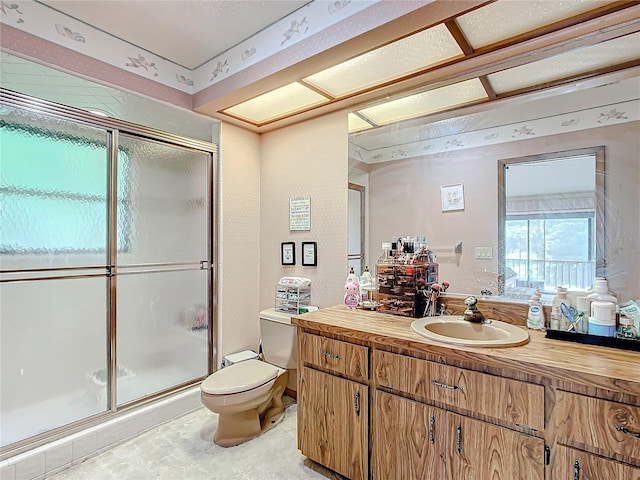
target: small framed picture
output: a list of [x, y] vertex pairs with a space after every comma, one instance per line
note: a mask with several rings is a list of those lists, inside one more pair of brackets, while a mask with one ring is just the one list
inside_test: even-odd
[[317, 266], [317, 242], [302, 242], [302, 266]]
[[441, 194], [442, 210], [443, 212], [448, 211], [464, 210], [464, 197], [463, 184], [459, 184], [445, 185], [441, 187]]
[[295, 265], [295, 242], [281, 242], [281, 261], [282, 265]]

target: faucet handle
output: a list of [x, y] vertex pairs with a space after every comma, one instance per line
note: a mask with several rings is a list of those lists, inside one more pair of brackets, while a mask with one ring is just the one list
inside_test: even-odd
[[468, 296], [464, 301], [465, 305], [467, 305], [468, 309], [471, 310], [475, 310], [478, 300], [475, 296]]

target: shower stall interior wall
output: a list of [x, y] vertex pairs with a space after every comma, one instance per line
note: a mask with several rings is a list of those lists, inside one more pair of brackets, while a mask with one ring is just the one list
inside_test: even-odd
[[189, 141], [173, 136], [127, 130], [123, 121], [115, 127], [72, 117], [73, 109], [63, 115], [46, 108], [35, 109], [16, 101], [0, 104], [0, 206], [1, 210], [0, 265], [0, 438], [2, 447], [40, 438], [69, 425], [80, 425], [101, 415], [106, 419], [123, 406], [196, 382], [209, 373], [213, 298], [212, 215], [214, 145]]

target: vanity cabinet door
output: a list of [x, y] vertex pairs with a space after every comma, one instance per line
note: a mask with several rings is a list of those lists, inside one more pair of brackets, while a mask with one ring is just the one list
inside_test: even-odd
[[373, 479], [431, 480], [445, 480], [446, 411], [381, 391], [375, 391], [373, 400], [371, 456]]
[[365, 480], [368, 476], [368, 424], [369, 420], [368, 403], [368, 386], [304, 367], [300, 373], [298, 388], [298, 447], [305, 456], [353, 480]]
[[447, 455], [449, 460], [448, 480], [544, 480], [544, 441], [539, 438], [520, 433], [501, 427], [449, 412], [447, 416], [449, 434]]
[[552, 467], [552, 480], [603, 480], [607, 479], [616, 480], [640, 480], [640, 469], [582, 451], [563, 446], [556, 446], [555, 453], [551, 461]]

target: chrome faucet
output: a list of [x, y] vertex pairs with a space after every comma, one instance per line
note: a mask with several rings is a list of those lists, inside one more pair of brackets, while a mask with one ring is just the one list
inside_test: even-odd
[[464, 303], [468, 306], [464, 313], [464, 319], [470, 322], [479, 323], [484, 322], [485, 318], [483, 314], [477, 309], [477, 305], [478, 299], [474, 296], [470, 296], [465, 299]]

